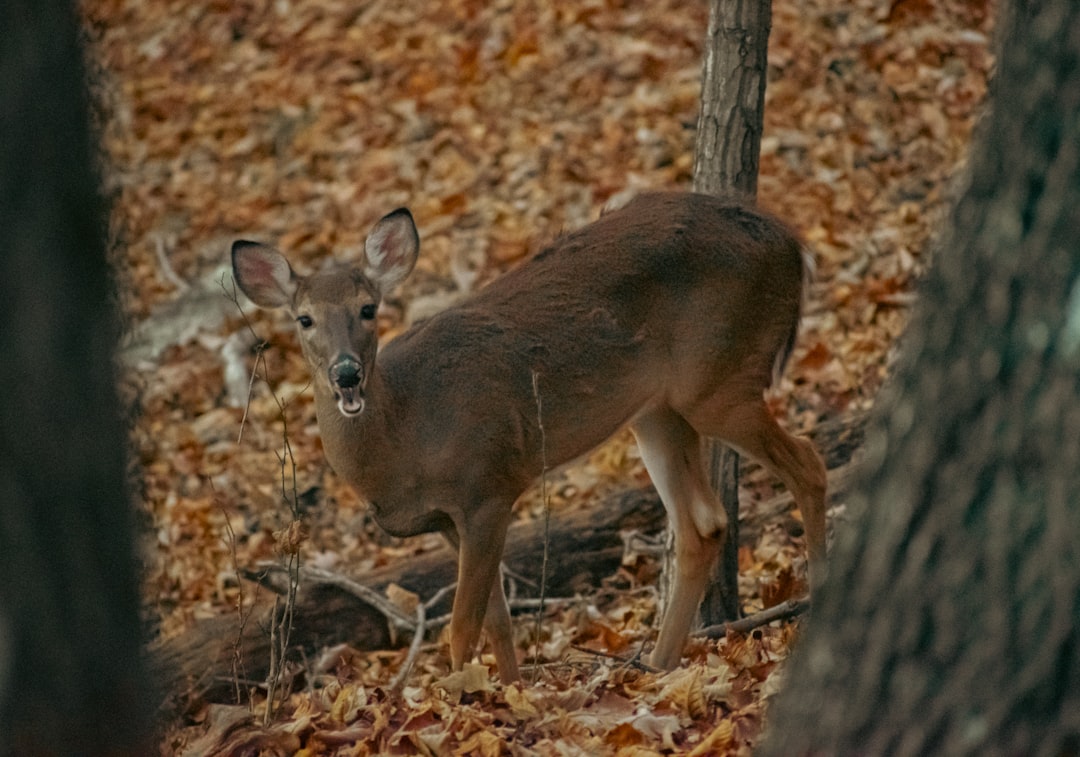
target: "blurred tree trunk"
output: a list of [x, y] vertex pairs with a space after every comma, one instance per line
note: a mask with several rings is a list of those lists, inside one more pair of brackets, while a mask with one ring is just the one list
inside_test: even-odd
[[[766, 78], [767, 50], [771, 19], [771, 0], [710, 0], [710, 12], [703, 67], [701, 107], [696, 135], [693, 190], [715, 195], [736, 191], [752, 198], [756, 193]], [[740, 615], [738, 591], [738, 509], [739, 458], [736, 452], [715, 441], [709, 441], [708, 450], [712, 486], [720, 495], [728, 516], [729, 529], [721, 560], [714, 569], [714, 577], [703, 601], [701, 611], [704, 624], [713, 625]]]
[[786, 674], [787, 686], [771, 709], [764, 755], [850, 754], [1061, 755], [1080, 752], [1080, 245], [1080, 5], [1073, 0], [1019, 3], [1001, 20], [1003, 47], [991, 93], [992, 110], [972, 148], [970, 182], [955, 209], [945, 245], [923, 288], [918, 312], [903, 344], [903, 359], [867, 433], [867, 459], [851, 503], [853, 528], [840, 534], [820, 600]]
[[117, 333], [105, 253], [104, 209], [94, 169], [79, 27], [74, 3], [7, 0], [0, 4], [0, 104], [0, 333], [0, 589], [0, 755], [146, 755], [145, 698], [139, 656], [138, 598], [131, 532], [132, 515], [125, 483], [124, 432], [120, 417], [111, 355]]

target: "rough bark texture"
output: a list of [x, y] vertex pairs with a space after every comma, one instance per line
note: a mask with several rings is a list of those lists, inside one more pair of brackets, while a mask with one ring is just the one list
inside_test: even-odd
[[[721, 194], [734, 191], [753, 197], [756, 193], [766, 79], [767, 49], [771, 18], [771, 0], [710, 0], [709, 25], [703, 65], [701, 108], [696, 135], [693, 189], [698, 192]], [[735, 452], [716, 442], [709, 442], [708, 449], [712, 485], [720, 495], [728, 516], [729, 530], [722, 557], [714, 571], [714, 579], [702, 603], [701, 614], [707, 625], [738, 617], [740, 610], [738, 595], [738, 495], [739, 459]]]
[[0, 464], [0, 716], [0, 755], [144, 754], [145, 699], [139, 657], [138, 601], [131, 534], [131, 513], [125, 485], [124, 441], [111, 356], [117, 332], [112, 312], [101, 200], [94, 171], [77, 20], [73, 3], [6, 0], [0, 6], [0, 172]]
[[703, 66], [702, 102], [695, 145], [694, 190], [712, 194], [719, 194], [735, 190], [750, 196], [756, 194], [766, 78], [767, 50], [771, 21], [771, 0], [710, 0], [710, 14]]
[[922, 293], [920, 310], [903, 345], [905, 358], [867, 436], [867, 464], [850, 502], [854, 527], [838, 541], [826, 585], [786, 677], [787, 687], [770, 712], [770, 734], [760, 754], [1039, 755], [1076, 754], [1080, 745], [1080, 325], [1080, 5], [1071, 0], [1019, 3], [1005, 26], [1003, 51], [991, 96], [994, 108], [973, 148], [970, 182], [954, 213], [948, 238]]

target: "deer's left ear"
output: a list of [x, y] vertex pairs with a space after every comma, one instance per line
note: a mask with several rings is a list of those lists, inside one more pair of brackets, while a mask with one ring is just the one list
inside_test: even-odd
[[405, 208], [399, 208], [378, 221], [368, 236], [365, 244], [363, 272], [370, 281], [375, 284], [381, 293], [386, 293], [406, 278], [412, 270], [417, 259], [419, 248], [419, 239], [416, 227], [410, 212]]

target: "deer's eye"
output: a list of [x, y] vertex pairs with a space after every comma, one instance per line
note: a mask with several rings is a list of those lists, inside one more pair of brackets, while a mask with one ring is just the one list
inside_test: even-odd
[[314, 323], [312, 318], [305, 314], [306, 315], [301, 315], [296, 319], [300, 326], [304, 329], [308, 329], [312, 327]]
[[377, 306], [374, 304], [366, 304], [360, 308], [360, 317], [364, 320], [370, 320], [375, 318], [377, 310]]

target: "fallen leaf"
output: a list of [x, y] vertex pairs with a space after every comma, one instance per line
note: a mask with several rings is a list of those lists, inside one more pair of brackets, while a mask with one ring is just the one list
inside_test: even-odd
[[490, 692], [496, 689], [491, 681], [488, 666], [474, 663], [466, 663], [460, 671], [453, 672], [446, 676], [435, 681], [433, 685], [443, 690], [454, 700], [459, 699], [462, 693]]
[[537, 717], [540, 713], [520, 684], [512, 684], [504, 688], [503, 695], [507, 703], [510, 707], [513, 715], [520, 720], [524, 720]]

